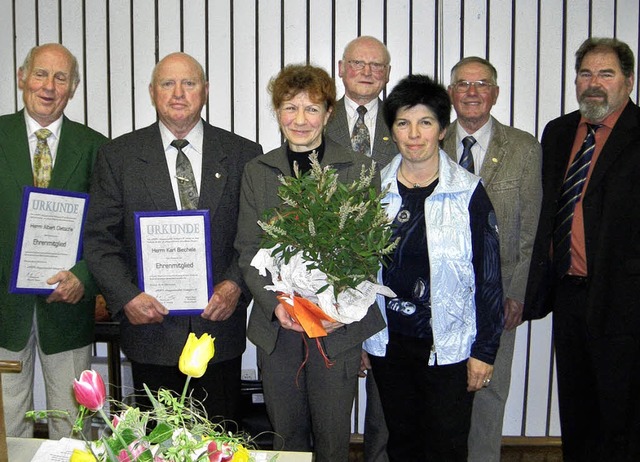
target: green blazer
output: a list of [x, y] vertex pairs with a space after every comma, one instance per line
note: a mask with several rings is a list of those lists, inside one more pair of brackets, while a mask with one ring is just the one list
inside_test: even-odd
[[[31, 331], [35, 309], [38, 326], [39, 344], [45, 354], [52, 354], [77, 348], [93, 342], [94, 318], [96, 287], [84, 261], [79, 261], [70, 271], [75, 274], [84, 285], [85, 291], [83, 299], [75, 305], [63, 303], [46, 303], [46, 297], [32, 295], [12, 294], [8, 291], [19, 217], [24, 186], [34, 185], [24, 113], [21, 109], [18, 113], [0, 116], [0, 347], [13, 351], [21, 351], [26, 345]], [[92, 129], [64, 117], [54, 167], [49, 188], [88, 193], [91, 174], [97, 150], [108, 139]]]

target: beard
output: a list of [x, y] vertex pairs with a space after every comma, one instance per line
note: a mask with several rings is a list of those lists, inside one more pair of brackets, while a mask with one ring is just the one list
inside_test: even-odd
[[[607, 94], [601, 90], [595, 89], [587, 89], [579, 96], [579, 111], [584, 118], [591, 121], [601, 121], [611, 112]], [[603, 101], [599, 102], [599, 101], [588, 100], [587, 98], [593, 96], [603, 97]]]

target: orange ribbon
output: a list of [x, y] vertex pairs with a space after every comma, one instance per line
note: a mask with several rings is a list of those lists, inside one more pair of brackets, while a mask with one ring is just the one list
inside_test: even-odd
[[[322, 319], [331, 322], [337, 322], [325, 313], [322, 309], [312, 302], [302, 297], [296, 296], [292, 298], [283, 294], [277, 294], [277, 298], [287, 312], [296, 322], [302, 326], [308, 337], [315, 338], [318, 350], [319, 350], [327, 368], [333, 366], [333, 362], [328, 358], [320, 341], [319, 337], [323, 337], [328, 335], [322, 324]], [[306, 339], [301, 333], [305, 346], [305, 357], [300, 367], [296, 376], [296, 383], [298, 386], [298, 378], [308, 359], [308, 347]], [[293, 305], [290, 304], [293, 300]]]
[[[278, 294], [277, 298], [290, 315], [304, 330], [307, 335], [311, 338], [323, 337], [328, 335], [321, 322], [323, 320], [331, 322], [336, 322], [335, 320], [322, 311], [320, 307], [307, 299], [299, 296], [294, 296], [292, 300], [288, 295]], [[294, 301], [292, 306], [291, 301]]]

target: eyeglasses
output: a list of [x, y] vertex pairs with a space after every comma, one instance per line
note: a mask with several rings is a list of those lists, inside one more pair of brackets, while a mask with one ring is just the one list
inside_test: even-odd
[[358, 71], [363, 70], [366, 65], [369, 65], [372, 72], [375, 73], [382, 73], [386, 69], [388, 65], [383, 63], [373, 62], [367, 62], [359, 60], [348, 60], [347, 62], [351, 67], [354, 70]]
[[465, 93], [469, 91], [472, 85], [478, 93], [485, 93], [489, 91], [495, 85], [489, 82], [480, 80], [478, 81], [473, 81], [461, 80], [450, 85], [456, 92], [461, 93]]

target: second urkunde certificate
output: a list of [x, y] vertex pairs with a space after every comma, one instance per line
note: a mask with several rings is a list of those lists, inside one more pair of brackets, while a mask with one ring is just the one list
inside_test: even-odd
[[209, 213], [205, 209], [173, 212], [136, 212], [135, 217], [137, 248], [139, 285], [143, 291], [153, 296], [169, 310], [171, 314], [195, 314], [203, 311], [211, 297], [213, 285], [211, 265]]

